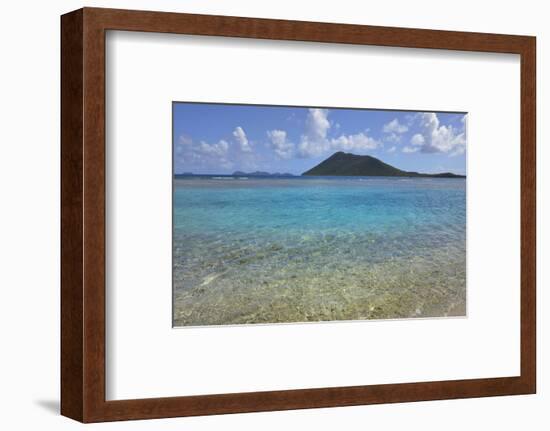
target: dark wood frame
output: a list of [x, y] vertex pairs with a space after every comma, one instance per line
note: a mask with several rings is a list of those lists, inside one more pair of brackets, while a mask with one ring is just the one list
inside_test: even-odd
[[[294, 409], [536, 393], [536, 174], [536, 101], [536, 41], [534, 37], [308, 22], [90, 8], [83, 8], [61, 17], [61, 284], [61, 414], [83, 422], [91, 422]], [[118, 30], [319, 42], [520, 54], [521, 61], [521, 376], [510, 377], [325, 388], [110, 401], [105, 398], [105, 30]]]

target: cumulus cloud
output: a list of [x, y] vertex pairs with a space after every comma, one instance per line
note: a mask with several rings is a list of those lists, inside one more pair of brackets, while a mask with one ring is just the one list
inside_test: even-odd
[[422, 134], [418, 133], [414, 135], [413, 136], [411, 139], [411, 144], [414, 146], [423, 146], [425, 142], [425, 140]]
[[201, 141], [199, 146], [198, 146], [197, 150], [203, 154], [210, 156], [223, 157], [227, 154], [229, 147], [228, 141], [221, 140], [217, 143], [213, 144], [209, 144], [205, 141]]
[[181, 135], [178, 140], [175, 146], [175, 155], [180, 157], [183, 161], [183, 156], [189, 149], [193, 145], [193, 141], [190, 136], [185, 135]]
[[315, 140], [321, 140], [326, 138], [328, 129], [330, 128], [330, 123], [327, 117], [329, 112], [328, 109], [323, 109], [313, 108], [309, 110], [308, 116], [306, 122], [307, 135]]
[[402, 134], [406, 133], [408, 130], [408, 126], [400, 123], [398, 119], [396, 118], [389, 122], [385, 124], [382, 129], [383, 135], [382, 139], [386, 142], [392, 144], [396, 144], [400, 143], [402, 138]]
[[397, 148], [396, 146], [394, 146], [390, 147], [387, 151], [389, 153], [393, 153], [395, 152]]
[[174, 163], [176, 172], [189, 171], [202, 171], [219, 172], [219, 169], [229, 170], [233, 168], [234, 164], [231, 158], [231, 146], [229, 142], [222, 139], [214, 143], [210, 143], [203, 140], [199, 141], [195, 141], [190, 137], [186, 135], [181, 135], [178, 139], [175, 149], [174, 158]]
[[300, 157], [312, 157], [321, 155], [329, 149], [329, 143], [327, 139], [327, 133], [330, 127], [330, 123], [328, 119], [328, 110], [324, 109], [310, 108], [306, 120], [306, 133], [302, 135], [298, 149]]
[[[451, 125], [442, 125], [439, 120], [436, 113], [420, 113], [417, 117], [422, 132], [414, 135], [411, 142], [414, 146], [420, 148], [420, 151], [426, 153], [447, 153], [451, 155], [464, 154], [466, 147], [466, 140], [465, 127], [457, 129]], [[466, 120], [464, 117], [461, 122], [465, 124]]]
[[328, 118], [329, 111], [326, 109], [318, 109], [309, 109], [308, 115], [306, 119], [306, 133], [301, 136], [300, 143], [298, 147], [298, 154], [302, 157], [314, 157], [319, 156], [325, 153], [329, 150], [371, 150], [377, 148], [380, 144], [380, 142], [371, 137], [367, 136], [366, 132], [348, 135], [340, 135], [339, 137], [330, 139], [327, 137], [331, 124]]
[[339, 137], [330, 141], [331, 146], [333, 149], [346, 150], [368, 150], [378, 148], [379, 142], [373, 138], [368, 136], [364, 133], [360, 133], [351, 135], [342, 135]]
[[298, 153], [300, 157], [314, 157], [319, 156], [328, 151], [329, 147], [329, 143], [327, 139], [319, 140], [314, 140], [307, 136], [306, 134], [301, 137], [300, 143], [298, 148], [299, 152]]
[[271, 146], [275, 151], [278, 156], [283, 159], [289, 159], [293, 155], [294, 147], [294, 143], [287, 141], [287, 135], [286, 131], [282, 130], [270, 130], [272, 131], [267, 131], [267, 135], [271, 144]]
[[402, 139], [402, 135], [396, 134], [397, 133], [392, 133], [383, 136], [383, 141], [390, 144], [398, 144], [400, 143]]
[[391, 121], [383, 126], [383, 132], [388, 134], [391, 133], [402, 134], [408, 131], [408, 127], [406, 125], [399, 123], [398, 119], [396, 117], [395, 119]]
[[405, 146], [402, 151], [404, 153], [414, 153], [418, 151], [419, 151], [420, 148], [418, 147]]
[[234, 129], [233, 134], [234, 137], [237, 143], [239, 144], [241, 151], [246, 152], [250, 152], [253, 150], [252, 149], [245, 132], [242, 128], [242, 127], [239, 126]]

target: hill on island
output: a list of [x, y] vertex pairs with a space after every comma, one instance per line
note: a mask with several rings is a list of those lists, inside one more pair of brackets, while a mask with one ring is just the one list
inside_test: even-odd
[[446, 178], [466, 178], [462, 175], [458, 175], [448, 172], [432, 174], [404, 171], [394, 167], [374, 157], [366, 155], [357, 155], [349, 153], [337, 152], [311, 169], [303, 173], [304, 176], [380, 176], [403, 177], [423, 177]]

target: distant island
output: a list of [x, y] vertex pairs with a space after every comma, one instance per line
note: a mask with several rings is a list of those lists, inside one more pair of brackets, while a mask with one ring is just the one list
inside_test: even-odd
[[289, 173], [281, 173], [277, 172], [273, 173], [258, 171], [248, 173], [241, 171], [236, 171], [231, 174], [195, 174], [191, 172], [186, 172], [175, 174], [175, 178], [192, 176], [199, 177], [210, 177], [214, 175], [222, 177], [283, 177], [295, 177], [296, 175]]
[[404, 171], [394, 167], [374, 157], [366, 155], [357, 155], [349, 153], [337, 152], [311, 169], [301, 174], [304, 176], [379, 176], [402, 177], [421, 177], [444, 178], [465, 178], [465, 175], [459, 175], [448, 172], [432, 174]]
[[234, 172], [233, 172], [232, 176], [250, 176], [255, 177], [253, 176], [260, 177], [293, 177], [294, 175], [290, 173], [278, 173], [280, 172], [272, 173], [260, 171], [257, 171], [249, 173], [244, 172], [240, 171], [236, 171]]

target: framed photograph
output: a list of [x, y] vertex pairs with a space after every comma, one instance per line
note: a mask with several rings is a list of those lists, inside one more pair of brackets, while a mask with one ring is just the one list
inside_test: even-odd
[[536, 393], [535, 37], [108, 9], [84, 8], [61, 16], [62, 75], [61, 236], [61, 413], [82, 422], [93, 422]]

